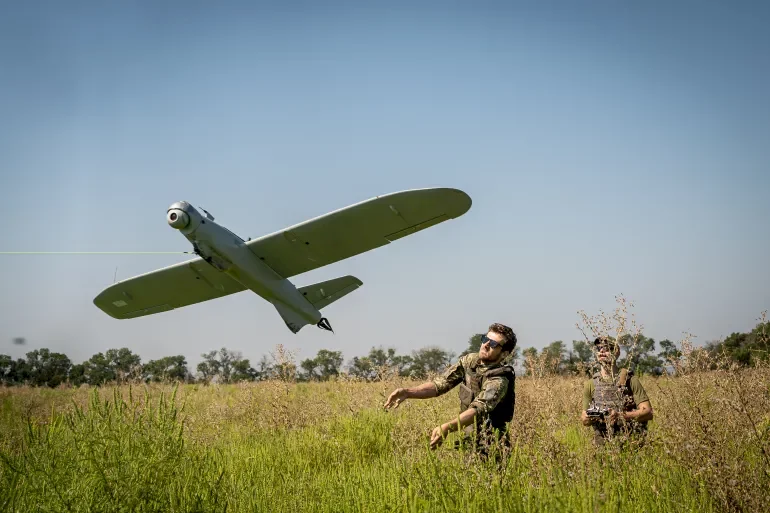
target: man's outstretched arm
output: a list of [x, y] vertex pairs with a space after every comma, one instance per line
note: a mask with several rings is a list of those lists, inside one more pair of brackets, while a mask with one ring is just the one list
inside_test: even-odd
[[399, 388], [392, 392], [386, 401], [384, 406], [386, 409], [397, 406], [406, 399], [412, 398], [421, 399], [437, 397], [445, 393], [457, 385], [463, 380], [464, 374], [462, 359], [448, 368], [443, 374], [432, 381], [426, 382], [416, 387], [410, 388]]
[[399, 388], [393, 391], [388, 398], [384, 406], [386, 409], [398, 407], [401, 402], [406, 399], [423, 399], [436, 397], [438, 393], [436, 386], [433, 382], [426, 382], [416, 387], [408, 388]]

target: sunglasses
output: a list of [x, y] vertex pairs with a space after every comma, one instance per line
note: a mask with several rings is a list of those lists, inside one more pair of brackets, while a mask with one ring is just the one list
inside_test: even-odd
[[481, 340], [482, 345], [486, 343], [488, 343], [490, 348], [493, 349], [499, 346], [502, 346], [502, 343], [494, 340], [490, 338], [486, 335], [482, 335]]

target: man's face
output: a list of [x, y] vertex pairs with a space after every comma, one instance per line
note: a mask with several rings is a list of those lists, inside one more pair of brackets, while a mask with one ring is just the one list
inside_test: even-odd
[[596, 346], [597, 354], [597, 358], [599, 362], [603, 365], [611, 365], [615, 359], [615, 355], [610, 345], [605, 343], [601, 343]]
[[479, 352], [479, 358], [485, 362], [493, 362], [497, 361], [503, 352], [502, 345], [504, 338], [501, 334], [491, 331], [486, 334], [482, 341]]

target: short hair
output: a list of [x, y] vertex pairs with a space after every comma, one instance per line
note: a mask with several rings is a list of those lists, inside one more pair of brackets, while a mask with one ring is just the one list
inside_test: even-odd
[[503, 324], [499, 323], [493, 323], [488, 327], [488, 332], [494, 332], [500, 334], [504, 339], [502, 346], [502, 351], [513, 351], [517, 343], [517, 338], [515, 334], [511, 328]]

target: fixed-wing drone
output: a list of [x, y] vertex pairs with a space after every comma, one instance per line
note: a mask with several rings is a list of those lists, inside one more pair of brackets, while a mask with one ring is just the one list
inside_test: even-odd
[[192, 244], [196, 258], [115, 283], [104, 290], [94, 300], [94, 304], [109, 315], [118, 319], [128, 319], [155, 314], [240, 292], [248, 289], [273, 304], [288, 328], [295, 334], [308, 323], [330, 331], [332, 327], [320, 310], [361, 286], [362, 282], [354, 276], [346, 276], [298, 288], [287, 278], [366, 252], [445, 221], [461, 216], [471, 208], [471, 198], [463, 191], [447, 188], [431, 188], [404, 191], [376, 197], [326, 214], [257, 239], [245, 241], [214, 221], [214, 217], [203, 209], [204, 216], [186, 201], [174, 203], [168, 208], [166, 218], [169, 225], [183, 234]]

